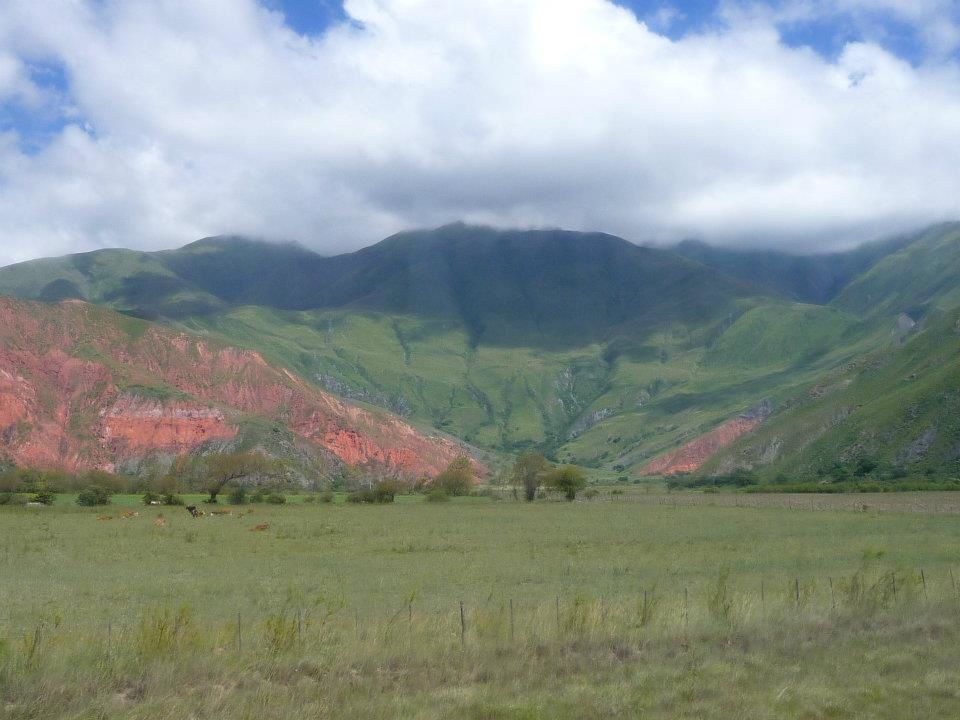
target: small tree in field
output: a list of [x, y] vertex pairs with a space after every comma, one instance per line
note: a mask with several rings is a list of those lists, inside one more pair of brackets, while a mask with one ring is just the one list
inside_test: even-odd
[[217, 496], [229, 483], [263, 473], [267, 463], [267, 459], [256, 453], [230, 453], [228, 454], [215, 454], [207, 457], [205, 463], [205, 470], [204, 491], [209, 494], [208, 503], [217, 503]]
[[570, 465], [565, 465], [552, 470], [546, 475], [546, 484], [551, 487], [563, 493], [567, 500], [571, 501], [575, 500], [577, 493], [586, 488], [586, 478], [583, 470], [578, 467]]
[[524, 494], [527, 501], [534, 501], [537, 491], [543, 481], [544, 471], [549, 468], [549, 464], [544, 456], [538, 453], [525, 453], [517, 458], [513, 467], [511, 479], [514, 485], [523, 488]]
[[465, 495], [469, 492], [473, 482], [472, 466], [469, 457], [463, 456], [454, 460], [440, 473], [435, 477], [432, 484], [433, 488], [443, 490], [452, 495]]

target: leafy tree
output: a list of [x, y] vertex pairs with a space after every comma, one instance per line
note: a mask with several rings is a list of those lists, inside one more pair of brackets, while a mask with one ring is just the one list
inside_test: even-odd
[[582, 469], [576, 466], [570, 465], [566, 465], [554, 469], [545, 474], [545, 484], [563, 493], [567, 500], [571, 501], [575, 500], [577, 493], [586, 487], [586, 477]]
[[469, 457], [463, 456], [454, 460], [440, 473], [435, 477], [432, 484], [434, 488], [446, 491], [449, 495], [467, 495], [473, 483], [473, 475], [471, 462]]
[[526, 453], [519, 456], [514, 464], [511, 479], [512, 483], [516, 486], [523, 488], [524, 494], [527, 501], [533, 501], [539, 488], [543, 481], [544, 472], [549, 468], [549, 464], [545, 457], [538, 453]]
[[219, 453], [208, 456], [205, 461], [205, 478], [203, 484], [203, 490], [209, 494], [208, 503], [217, 503], [217, 496], [229, 483], [256, 475], [262, 474], [266, 471], [267, 461], [263, 456], [256, 453]]

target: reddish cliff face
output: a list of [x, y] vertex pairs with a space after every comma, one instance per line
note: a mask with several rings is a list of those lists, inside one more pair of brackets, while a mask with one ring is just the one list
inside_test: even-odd
[[686, 444], [677, 450], [654, 460], [641, 469], [641, 475], [671, 475], [695, 471], [715, 454], [755, 428], [762, 422], [761, 418], [737, 417]]
[[102, 447], [109, 449], [111, 456], [126, 457], [142, 455], [157, 451], [176, 454], [193, 449], [207, 442], [217, 440], [230, 440], [237, 436], [237, 428], [228, 423], [223, 412], [217, 408], [200, 407], [193, 403], [179, 401], [163, 403], [158, 400], [145, 399], [135, 395], [127, 394], [122, 396], [110, 407], [100, 411], [98, 438]]
[[[465, 451], [448, 439], [425, 435], [395, 416], [355, 407], [313, 386], [286, 370], [271, 367], [258, 353], [220, 345], [200, 338], [131, 319], [103, 309], [76, 302], [47, 305], [22, 302], [0, 297], [0, 451], [18, 464], [69, 469], [112, 468], [118, 462], [156, 452], [179, 454], [189, 452], [211, 441], [230, 441], [238, 435], [237, 421], [245, 416], [260, 416], [284, 424], [304, 440], [348, 463], [379, 465], [416, 475], [434, 474]], [[135, 387], [164, 388], [164, 400], [147, 397]]]

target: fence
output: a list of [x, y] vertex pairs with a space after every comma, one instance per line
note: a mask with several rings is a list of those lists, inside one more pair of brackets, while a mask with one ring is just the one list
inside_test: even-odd
[[425, 604], [408, 597], [389, 610], [365, 613], [340, 601], [319, 600], [309, 607], [288, 607], [260, 616], [249, 610], [198, 617], [191, 608], [151, 607], [123, 617], [111, 617], [98, 627], [75, 625], [67, 619], [41, 619], [29, 627], [7, 628], [0, 643], [0, 664], [26, 671], [40, 668], [50, 656], [71, 656], [102, 664], [147, 662], [180, 653], [208, 653], [215, 657], [252, 658], [298, 654], [365, 656], [383, 652], [393, 656], [482, 652], [538, 651], [549, 644], [614, 643], [623, 648], [637, 647], [655, 638], [673, 638], [686, 642], [725, 633], [782, 631], [798, 628], [935, 613], [955, 619], [960, 611], [960, 592], [952, 568], [937, 578], [920, 568], [913, 570], [860, 571], [841, 577], [750, 578], [739, 582], [723, 569], [709, 583], [681, 586], [650, 584], [628, 595], [607, 598], [560, 594], [534, 601], [492, 596], [480, 602], [458, 599], [442, 604]]

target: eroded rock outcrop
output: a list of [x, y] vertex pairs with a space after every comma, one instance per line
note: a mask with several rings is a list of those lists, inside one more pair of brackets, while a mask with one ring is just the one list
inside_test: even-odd
[[259, 353], [218, 344], [205, 339], [121, 316], [108, 310], [77, 302], [46, 305], [0, 298], [0, 452], [18, 464], [68, 469], [110, 468], [127, 459], [157, 452], [181, 455], [213, 441], [227, 442], [237, 436], [239, 419], [255, 415], [282, 424], [309, 443], [347, 463], [380, 465], [409, 474], [434, 475], [465, 450], [450, 439], [424, 434], [396, 416], [352, 406], [284, 369], [272, 367]]
[[773, 407], [769, 400], [765, 400], [746, 412], [685, 444], [678, 449], [653, 460], [641, 469], [641, 475], [671, 475], [694, 472], [704, 465], [711, 457], [743, 436], [751, 432], [765, 420], [773, 412]]

